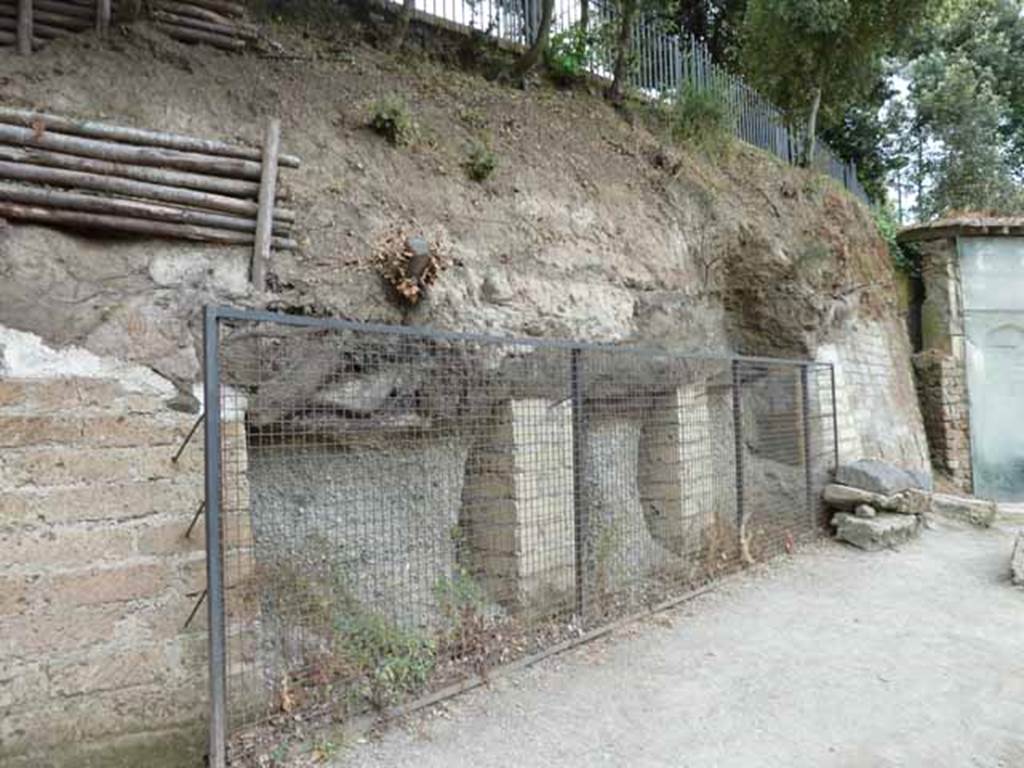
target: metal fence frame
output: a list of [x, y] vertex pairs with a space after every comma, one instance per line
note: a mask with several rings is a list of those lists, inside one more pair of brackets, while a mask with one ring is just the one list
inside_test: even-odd
[[[731, 364], [732, 412], [735, 446], [735, 495], [738, 526], [744, 520], [744, 434], [740, 379], [745, 366], [787, 366], [798, 372], [800, 392], [807, 508], [812, 526], [824, 527], [824, 511], [816, 501], [817, 489], [812, 474], [810, 420], [811, 412], [809, 375], [814, 371], [819, 377], [816, 390], [828, 399], [831, 412], [819, 411], [818, 416], [833, 445], [827, 456], [838, 467], [839, 451], [835, 372], [833, 365], [805, 360], [701, 354], [674, 355], [659, 349], [553, 339], [523, 339], [425, 329], [421, 327], [395, 326], [208, 305], [204, 309], [203, 341], [205, 469], [205, 533], [207, 576], [207, 608], [209, 643], [209, 765], [215, 768], [227, 766], [228, 716], [227, 683], [228, 672], [223, 519], [222, 501], [224, 497], [222, 455], [222, 392], [220, 331], [222, 322], [267, 323], [275, 326], [377, 334], [426, 340], [500, 345], [519, 344], [535, 350], [562, 350], [570, 356], [570, 390], [573, 409], [573, 452], [578, 455], [584, 385], [580, 361], [585, 352], [634, 354]], [[586, 596], [580, 583], [582, 545], [576, 540], [576, 609], [584, 613]], [[572, 482], [575, 489], [582, 481], [579, 462], [575, 461]]]
[[[737, 139], [771, 153], [792, 166], [801, 163], [806, 133], [787, 119], [783, 112], [739, 77], [714, 61], [706, 44], [692, 35], [678, 35], [666, 30], [664, 21], [656, 16], [640, 14], [634, 23], [633, 40], [633, 65], [629, 83], [641, 94], [653, 100], [672, 100], [685, 89], [692, 88], [699, 92], [716, 92], [730, 109], [732, 132]], [[538, 32], [542, 0], [416, 0], [417, 16], [428, 23], [437, 19], [468, 32], [482, 33], [501, 41], [524, 47], [535, 39]], [[844, 161], [820, 138], [816, 143], [814, 166], [865, 203], [871, 203], [860, 181], [856, 163]], [[581, 0], [555, 0], [551, 33], [568, 31], [581, 18]], [[589, 0], [591, 23], [612, 23], [618, 14], [615, 4], [606, 0]], [[610, 80], [610, 67], [592, 56], [587, 65], [591, 74]], [[391, 7], [401, 7], [401, 0], [380, 0]]]

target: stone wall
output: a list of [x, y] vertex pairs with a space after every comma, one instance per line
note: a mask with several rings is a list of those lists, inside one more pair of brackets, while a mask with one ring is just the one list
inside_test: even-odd
[[855, 324], [837, 340], [819, 347], [816, 360], [835, 365], [840, 462], [860, 458], [882, 458], [910, 469], [929, 471], [929, 453], [918, 405], [914, 379], [907, 363], [911, 356], [907, 333], [900, 319], [893, 318], [883, 321], [862, 321]]
[[0, 763], [5, 766], [140, 766], [178, 765], [200, 759], [206, 695], [206, 623], [202, 612], [187, 630], [182, 627], [205, 580], [202, 526], [187, 540], [184, 533], [202, 495], [202, 439], [195, 441], [176, 464], [170, 460], [196, 416], [167, 408], [175, 389], [146, 369], [113, 363], [80, 351], [52, 352], [31, 335], [5, 330], [0, 337], [0, 549]]
[[933, 466], [948, 476], [958, 487], [967, 492], [972, 490], [972, 471], [969, 410], [966, 376], [963, 362], [952, 356], [938, 351], [931, 351], [915, 355], [913, 359], [917, 379], [918, 389]]

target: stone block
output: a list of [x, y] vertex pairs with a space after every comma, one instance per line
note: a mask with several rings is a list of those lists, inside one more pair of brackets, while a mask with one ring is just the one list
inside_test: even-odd
[[37, 582], [36, 587], [50, 606], [61, 608], [125, 602], [158, 596], [169, 586], [169, 570], [163, 563], [146, 563], [91, 570], [48, 577]]
[[992, 501], [935, 493], [931, 495], [929, 511], [934, 514], [981, 527], [990, 527], [996, 519], [998, 512], [998, 505]]
[[900, 546], [919, 536], [921, 525], [920, 519], [915, 515], [906, 515], [883, 513], [874, 518], [865, 518], [845, 513], [838, 513], [833, 517], [832, 524], [836, 529], [836, 538], [868, 551], [875, 551]]
[[7, 565], [29, 566], [38, 569], [61, 565], [91, 564], [106, 561], [119, 561], [131, 554], [134, 535], [132, 531], [124, 527], [96, 528], [85, 528], [62, 525], [56, 526], [47, 525], [28, 529], [17, 529], [0, 535], [0, 550]]
[[158, 646], [140, 647], [134, 644], [129, 651], [115, 647], [104, 647], [48, 664], [49, 677], [53, 693], [60, 696], [73, 696], [104, 691], [111, 691], [145, 684], [166, 682], [168, 675], [168, 665], [162, 648]]
[[199, 476], [203, 467], [201, 452], [186, 451], [177, 464], [170, 461], [173, 453], [168, 446], [139, 448], [67, 448], [61, 447], [13, 449], [0, 453], [0, 490], [27, 486], [40, 487], [78, 485], [86, 486], [129, 481], [168, 480]]
[[156, 513], [178, 513], [184, 518], [194, 512], [203, 495], [203, 484], [201, 475], [193, 475], [179, 480], [117, 483], [73, 488], [42, 488], [31, 486], [0, 492], [0, 525], [19, 524], [60, 523], [133, 519]]
[[927, 489], [925, 483], [930, 486], [930, 479], [922, 473], [912, 473], [888, 463], [876, 460], [859, 460], [837, 468], [835, 476], [836, 483], [884, 495], [891, 495], [912, 488], [922, 488]]
[[1011, 557], [1011, 564], [1010, 568], [1011, 574], [1011, 580], [1014, 585], [1024, 587], [1024, 529], [1017, 534]]
[[0, 618], [0, 659], [15, 657], [35, 658], [41, 655], [54, 656], [67, 651], [112, 639], [116, 633], [118, 620], [123, 618], [123, 609], [119, 606], [91, 606], [72, 610], [64, 609]]

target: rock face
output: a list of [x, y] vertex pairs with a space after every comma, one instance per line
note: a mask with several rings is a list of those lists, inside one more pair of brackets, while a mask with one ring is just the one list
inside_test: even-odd
[[1024, 587], [1024, 530], [1018, 533], [1011, 558], [1011, 579], [1013, 584]]
[[910, 489], [931, 490], [931, 478], [924, 473], [916, 471], [908, 471], [885, 462], [874, 460], [859, 460], [852, 463], [840, 466], [836, 471], [835, 480], [839, 484], [884, 495], [890, 495]]
[[897, 547], [910, 541], [919, 534], [921, 526], [920, 519], [914, 515], [907, 515], [883, 513], [873, 518], [867, 518], [840, 512], [833, 517], [832, 524], [836, 529], [836, 537], [866, 551], [875, 551]]

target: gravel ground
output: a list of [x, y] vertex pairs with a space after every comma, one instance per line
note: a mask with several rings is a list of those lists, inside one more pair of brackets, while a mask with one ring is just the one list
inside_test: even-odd
[[351, 744], [333, 763], [344, 768], [498, 766], [734, 766], [879, 768], [893, 766], [1024, 767], [1024, 591], [1009, 585], [1008, 565], [1013, 536], [1008, 528], [981, 531], [941, 524], [901, 551], [867, 554], [829, 542], [759, 568], [682, 607], [628, 627], [607, 638], [493, 683], [490, 689], [464, 695], [389, 730], [380, 740]]

